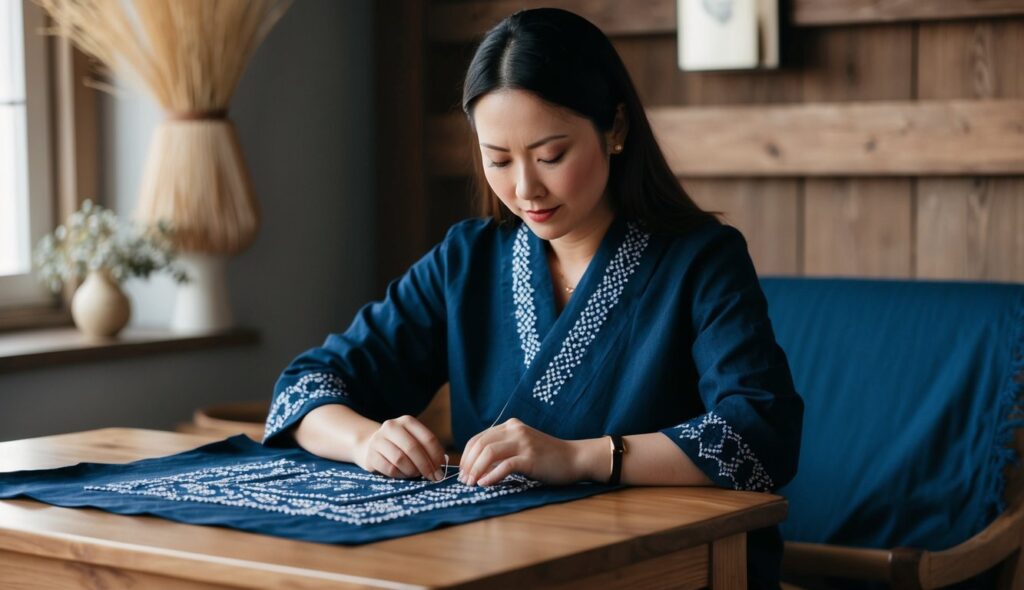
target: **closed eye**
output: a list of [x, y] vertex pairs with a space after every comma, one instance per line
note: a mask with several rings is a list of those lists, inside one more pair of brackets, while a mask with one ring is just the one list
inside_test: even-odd
[[557, 156], [549, 160], [540, 159], [539, 161], [545, 163], [549, 164], [553, 164], [558, 162], [562, 159], [566, 152], [562, 152]]
[[[547, 164], [553, 164], [557, 163], [562, 160], [566, 152], [562, 152], [554, 158], [546, 160], [544, 159], [538, 159], [538, 161]], [[489, 167], [502, 168], [506, 167], [511, 161], [505, 161], [499, 162], [489, 161], [488, 164]]]

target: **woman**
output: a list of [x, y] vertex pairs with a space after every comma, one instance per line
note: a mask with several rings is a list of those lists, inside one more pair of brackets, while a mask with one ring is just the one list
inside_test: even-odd
[[[786, 358], [774, 339], [763, 296], [741, 234], [698, 208], [680, 187], [659, 150], [627, 72], [607, 38], [587, 20], [563, 10], [539, 9], [514, 13], [489, 32], [477, 50], [465, 79], [463, 106], [479, 142], [486, 217], [457, 223], [439, 244], [389, 287], [384, 301], [364, 306], [348, 329], [296, 358], [278, 379], [266, 431], [267, 445], [294, 441], [312, 453], [394, 477], [441, 478], [444, 454], [436, 436], [415, 418], [443, 383], [449, 381], [455, 444], [463, 448], [459, 480], [468, 485], [493, 485], [514, 472], [555, 485], [585, 480], [643, 485], [710, 485], [760, 491], [773, 491], [792, 479], [797, 463], [803, 405], [793, 386]], [[749, 554], [751, 586], [777, 586], [781, 545], [776, 528], [751, 533]]]

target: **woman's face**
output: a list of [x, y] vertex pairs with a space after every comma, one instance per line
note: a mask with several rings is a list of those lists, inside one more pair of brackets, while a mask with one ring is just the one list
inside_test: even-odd
[[597, 131], [590, 121], [566, 109], [552, 106], [531, 93], [520, 90], [503, 90], [482, 96], [476, 102], [473, 113], [485, 176], [492, 190], [510, 211], [519, 217], [542, 239], [554, 240], [571, 235], [585, 235], [590, 229], [605, 228], [613, 216], [606, 191], [609, 174], [608, 154]]

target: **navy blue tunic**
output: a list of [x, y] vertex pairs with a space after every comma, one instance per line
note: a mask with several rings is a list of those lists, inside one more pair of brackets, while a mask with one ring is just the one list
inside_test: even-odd
[[[660, 432], [671, 440], [719, 487], [768, 492], [784, 486], [794, 475], [798, 461], [803, 404], [795, 390], [785, 354], [778, 345], [767, 313], [766, 302], [741, 233], [731, 227], [712, 221], [681, 235], [650, 234], [619, 218], [610, 227], [568, 304], [559, 314], [543, 242], [522, 223], [499, 225], [490, 220], [472, 219], [452, 226], [444, 240], [389, 286], [384, 300], [364, 306], [346, 331], [329, 335], [322, 346], [306, 351], [293, 360], [277, 381], [265, 435], [266, 444], [293, 444], [286, 432], [308, 412], [327, 403], [341, 403], [376, 421], [422, 411], [442, 384], [450, 382], [453, 433], [458, 447], [499, 419], [515, 418], [561, 439], [575, 439]], [[750, 534], [750, 585], [772, 585], [777, 581], [781, 544], [775, 527]]]

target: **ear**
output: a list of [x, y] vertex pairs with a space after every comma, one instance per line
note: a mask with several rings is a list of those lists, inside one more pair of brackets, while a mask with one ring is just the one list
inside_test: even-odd
[[625, 143], [629, 125], [625, 105], [624, 103], [620, 103], [617, 107], [611, 130], [606, 133], [606, 144], [609, 153], [614, 155], [621, 152]]

